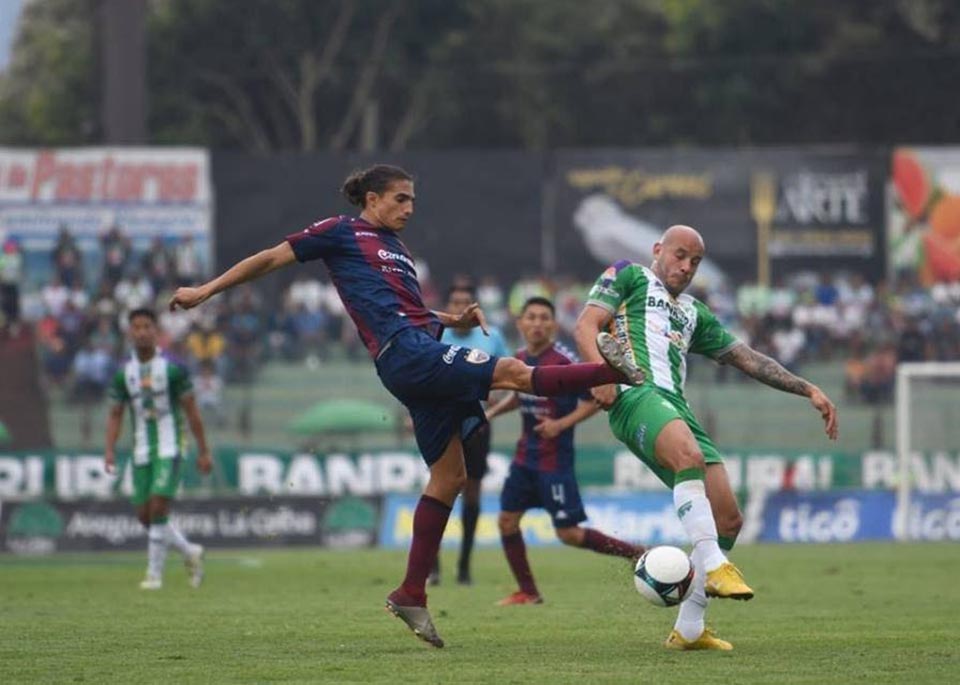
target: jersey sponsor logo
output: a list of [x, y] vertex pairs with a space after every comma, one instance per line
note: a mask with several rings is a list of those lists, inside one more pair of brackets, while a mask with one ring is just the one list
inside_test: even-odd
[[374, 237], [374, 238], [378, 237], [376, 233], [371, 232], [367, 231], [355, 231], [355, 236], [358, 237]]
[[682, 520], [685, 516], [692, 508], [692, 502], [688, 501], [679, 507], [677, 511], [678, 517]]
[[595, 298], [599, 296], [605, 296], [619, 299], [621, 297], [620, 293], [616, 289], [611, 287], [606, 283], [594, 285], [588, 295], [588, 298]]
[[490, 355], [482, 350], [476, 349], [470, 349], [465, 358], [467, 362], [474, 364], [483, 364], [490, 360]]
[[690, 318], [680, 305], [671, 302], [664, 298], [660, 298], [653, 296], [649, 296], [647, 300], [647, 308], [656, 308], [667, 309], [670, 321], [677, 325], [686, 328], [690, 323]]
[[452, 365], [457, 355], [462, 348], [461, 346], [457, 345], [452, 345], [447, 349], [442, 358], [444, 362], [448, 365]]
[[377, 254], [380, 259], [385, 260], [399, 261], [415, 269], [414, 261], [405, 255], [395, 252], [390, 251], [383, 249], [379, 249]]
[[671, 331], [665, 333], [670, 340], [671, 344], [684, 352], [687, 348], [687, 343], [682, 333], [678, 331]]
[[647, 424], [641, 424], [636, 432], [635, 437], [635, 441], [638, 448], [642, 453], [644, 450], [644, 443], [647, 431]]

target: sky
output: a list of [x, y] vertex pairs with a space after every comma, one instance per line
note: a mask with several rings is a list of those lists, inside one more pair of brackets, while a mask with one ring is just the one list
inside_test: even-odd
[[10, 59], [10, 54], [18, 17], [23, 4], [25, 0], [0, 0], [0, 70], [5, 69]]

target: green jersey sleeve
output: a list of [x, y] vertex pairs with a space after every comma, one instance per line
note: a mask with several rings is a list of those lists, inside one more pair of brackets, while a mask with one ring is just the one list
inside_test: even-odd
[[168, 365], [169, 385], [171, 396], [174, 400], [178, 400], [193, 391], [192, 381], [188, 371], [184, 366], [176, 363], [171, 363]]
[[612, 313], [616, 313], [633, 286], [638, 270], [633, 263], [627, 260], [621, 260], [607, 268], [596, 281], [587, 296], [587, 304], [598, 306]]
[[124, 370], [121, 367], [114, 375], [109, 387], [108, 392], [109, 398], [116, 403], [124, 403], [130, 401], [130, 396], [128, 392]]
[[690, 344], [689, 351], [716, 359], [740, 343], [739, 339], [728, 331], [717, 319], [715, 315], [701, 302], [697, 300], [694, 305], [697, 312], [697, 323]]

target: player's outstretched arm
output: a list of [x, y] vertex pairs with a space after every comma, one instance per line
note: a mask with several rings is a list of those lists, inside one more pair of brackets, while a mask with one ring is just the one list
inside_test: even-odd
[[297, 260], [290, 244], [285, 241], [272, 248], [263, 250], [239, 262], [218, 277], [202, 285], [195, 287], [182, 287], [177, 289], [169, 303], [171, 311], [178, 307], [189, 309], [197, 306], [214, 295], [239, 284], [256, 279]]
[[206, 439], [204, 426], [202, 420], [195, 398], [193, 394], [188, 394], [183, 397], [181, 403], [198, 447], [197, 467], [200, 472], [207, 475], [212, 469], [212, 459]]
[[718, 358], [719, 362], [734, 366], [753, 378], [773, 388], [809, 398], [812, 405], [820, 412], [825, 424], [825, 432], [831, 440], [836, 440], [838, 433], [838, 423], [836, 407], [823, 391], [808, 381], [790, 372], [773, 359], [751, 348], [745, 344], [739, 344]]
[[515, 392], [510, 392], [498, 402], [486, 410], [486, 418], [490, 420], [498, 416], [514, 410], [519, 407], [520, 403], [519, 395]]

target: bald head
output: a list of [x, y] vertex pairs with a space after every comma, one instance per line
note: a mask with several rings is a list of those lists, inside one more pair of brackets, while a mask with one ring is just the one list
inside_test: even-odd
[[660, 245], [672, 247], [676, 245], [681, 245], [693, 249], [698, 246], [701, 251], [705, 251], [705, 244], [701, 235], [697, 230], [689, 226], [683, 225], [673, 225], [665, 230], [660, 239]]
[[705, 246], [701, 234], [691, 227], [684, 225], [675, 225], [668, 228], [654, 246], [653, 252], [654, 260], [651, 268], [672, 295], [677, 296], [685, 290], [694, 277], [705, 252]]

